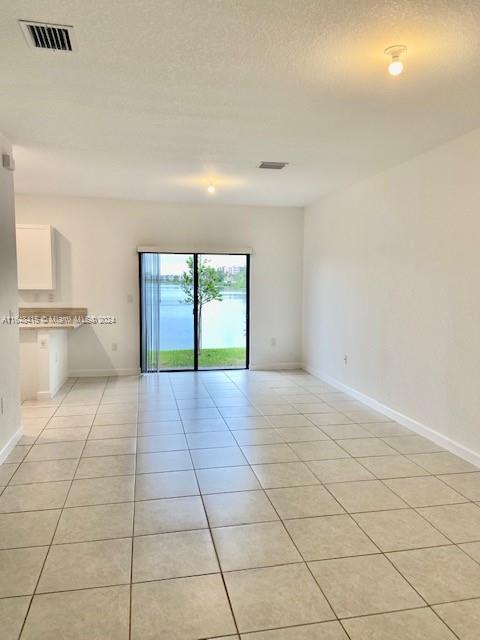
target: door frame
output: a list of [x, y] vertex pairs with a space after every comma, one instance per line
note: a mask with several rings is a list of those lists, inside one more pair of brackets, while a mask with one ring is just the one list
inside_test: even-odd
[[[151, 373], [177, 373], [197, 371], [226, 371], [245, 370], [249, 369], [250, 363], [250, 257], [250, 253], [220, 252], [219, 253], [211, 252], [207, 253], [187, 251], [138, 251], [139, 311], [139, 360], [140, 370], [142, 374]], [[150, 253], [181, 255], [193, 255], [194, 272], [193, 276], [194, 282], [194, 292], [198, 291], [198, 255], [210, 255], [245, 256], [246, 260], [246, 342], [245, 367], [220, 367], [213, 369], [203, 369], [198, 367], [198, 296], [194, 295], [193, 315], [194, 319], [194, 364], [193, 368], [185, 369], [162, 369], [158, 371], [148, 371], [148, 369], [144, 369], [143, 346], [143, 306], [142, 283], [142, 255]]]

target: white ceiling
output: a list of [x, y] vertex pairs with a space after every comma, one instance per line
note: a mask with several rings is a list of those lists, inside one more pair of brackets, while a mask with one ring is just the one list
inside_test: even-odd
[[[480, 2], [464, 0], [128, 0], [3, 0], [0, 10], [0, 128], [14, 141], [17, 166], [16, 191], [26, 193], [67, 194], [171, 201], [279, 205], [304, 205], [327, 192], [406, 159], [480, 125]], [[17, 22], [19, 18], [75, 25], [79, 52], [70, 55], [29, 49]], [[394, 78], [387, 74], [384, 47], [399, 43], [409, 46], [404, 75]], [[291, 164], [281, 172], [261, 171], [255, 167], [261, 160], [286, 161]], [[206, 195], [206, 187], [212, 179], [219, 187], [214, 197]]]

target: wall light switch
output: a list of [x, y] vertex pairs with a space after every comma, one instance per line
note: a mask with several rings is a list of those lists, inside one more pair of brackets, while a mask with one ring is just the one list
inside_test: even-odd
[[129, 303], [133, 303], [133, 296], [132, 294], [128, 294], [127, 297], [127, 302]]
[[118, 343], [114, 342], [111, 347], [112, 351], [118, 351]]

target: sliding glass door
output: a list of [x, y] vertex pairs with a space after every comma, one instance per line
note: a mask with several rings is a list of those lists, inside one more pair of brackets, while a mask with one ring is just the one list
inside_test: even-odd
[[141, 351], [142, 371], [179, 370], [192, 370], [195, 364], [195, 337], [194, 304], [192, 289], [186, 280], [186, 274], [193, 273], [194, 254], [175, 254], [143, 253], [141, 257]]
[[247, 255], [240, 255], [199, 254], [198, 259], [198, 365], [200, 369], [225, 368], [245, 368], [247, 364]]
[[140, 258], [141, 314], [141, 364], [143, 372], [182, 370], [244, 368], [248, 367], [249, 323], [249, 255], [148, 253], [141, 253]]

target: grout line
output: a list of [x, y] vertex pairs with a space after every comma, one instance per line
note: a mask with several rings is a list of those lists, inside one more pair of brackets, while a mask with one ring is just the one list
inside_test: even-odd
[[[133, 569], [134, 547], [134, 534], [136, 506], [135, 497], [136, 499], [137, 467], [138, 432], [138, 406], [137, 408], [136, 434], [135, 449], [134, 479], [133, 496], [133, 502], [132, 525], [131, 531], [132, 535], [130, 566], [130, 575], [129, 598], [129, 625], [128, 623], [129, 631], [129, 640], [132, 638], [132, 613], [133, 591]], [[139, 389], [140, 385], [137, 385], [137, 394], [139, 394]]]
[[[201, 491], [196, 469], [194, 468], [193, 470], [198, 488], [200, 493], [200, 497], [207, 524], [210, 537], [214, 551], [225, 594], [228, 602], [230, 611], [238, 637], [240, 637], [240, 633], [233, 607], [227, 587], [220, 559], [210, 523], [210, 522], [203, 495]], [[188, 449], [190, 458], [193, 466], [193, 458], [190, 449]], [[188, 438], [187, 440], [187, 446], [188, 444]]]
[[[393, 562], [388, 554], [393, 552], [385, 552], [379, 548], [371, 537], [361, 524], [353, 518], [352, 519], [354, 522], [360, 529], [370, 540], [376, 547], [380, 549], [380, 552], [393, 568], [395, 572], [403, 578], [407, 583], [417, 594], [421, 600], [423, 600], [428, 608], [439, 618], [438, 614], [434, 611], [426, 599], [422, 595], [419, 590], [415, 587], [408, 578]], [[435, 549], [440, 548], [436, 546], [434, 547], [426, 547]], [[401, 553], [406, 550], [400, 550], [402, 551], [397, 551], [397, 553]], [[449, 549], [451, 545], [445, 545]], [[453, 634], [457, 637], [458, 638], [457, 634]], [[326, 488], [328, 492], [328, 487], [326, 487]]]
[[[394, 609], [372, 613], [360, 614], [352, 616], [343, 616], [337, 620], [368, 617], [418, 609], [426, 609], [449, 604], [454, 604], [463, 602], [480, 601], [480, 597], [476, 596], [470, 596], [453, 600], [441, 601], [430, 604]], [[123, 586], [128, 586], [130, 582], [122, 582], [98, 586], [76, 587], [73, 589], [61, 589], [53, 591], [47, 591], [34, 594], [23, 594], [12, 596], [1, 596], [0, 601], [15, 598], [20, 598], [47, 595], [47, 594], [70, 593], [77, 591], [85, 591], [102, 589]], [[215, 572], [196, 574], [166, 578], [143, 580], [134, 582], [133, 584], [139, 584], [180, 580], [187, 578], [198, 577], [212, 575], [218, 575], [222, 572]], [[226, 571], [225, 573], [236, 573], [246, 571], [256, 571], [265, 568], [271, 568], [287, 566], [304, 565], [304, 561], [285, 563], [281, 565], [270, 565], [266, 567], [255, 567], [243, 569]], [[334, 617], [324, 621], [319, 621], [305, 624], [321, 624], [324, 622], [334, 621]], [[304, 626], [304, 624], [288, 625], [285, 627], [279, 627], [274, 629], [280, 629], [293, 627]], [[377, 555], [382, 555], [378, 553], [376, 554], [368, 554], [368, 556]], [[355, 558], [365, 556], [352, 556]], [[321, 562], [319, 561], [308, 561], [311, 562]]]
[[[271, 499], [267, 491], [265, 491], [265, 494], [270, 503], [272, 507], [275, 511], [281, 522], [284, 530], [290, 539], [291, 542], [295, 548], [302, 559], [305, 566], [310, 575], [314, 582], [317, 586], [322, 595], [336, 619], [342, 627], [344, 631], [348, 638], [351, 638], [347, 631], [343, 626], [330, 600], [315, 577], [309, 565], [297, 544], [296, 544], [285, 523]], [[335, 502], [339, 502], [334, 498]], [[340, 504], [339, 507], [343, 509]]]
[[[389, 563], [393, 567], [394, 571], [404, 579], [415, 592], [424, 603], [428, 606], [428, 604], [420, 593], [410, 582], [398, 569], [387, 555], [380, 548], [371, 537], [352, 516], [350, 513], [349, 515], [351, 519], [359, 528], [366, 536], [377, 549], [379, 549], [380, 553]], [[336, 499], [334, 495], [329, 491], [328, 487], [325, 487], [326, 489], [334, 499]], [[348, 634], [347, 630], [341, 622], [344, 631]]]
[[[46, 553], [34, 587], [31, 599], [28, 607], [24, 617], [19, 636], [20, 637], [22, 636], [26, 621], [42, 575], [47, 561], [54, 538], [56, 534], [63, 511], [63, 506], [59, 513], [59, 514], [49, 545]], [[70, 482], [69, 487], [65, 495], [63, 505], [64, 507], [67, 501], [70, 490], [73, 483], [73, 478]], [[77, 468], [79, 463], [80, 459], [79, 457], [77, 464]], [[70, 389], [72, 389], [75, 383], [74, 383]]]
[[[167, 496], [159, 498], [148, 498], [133, 500], [121, 500], [113, 502], [103, 502], [61, 506], [30, 509], [24, 509], [20, 511], [8, 511], [0, 512], [0, 516], [27, 513], [64, 510], [123, 504], [137, 502], [146, 502], [162, 500], [169, 500], [190, 497], [198, 497], [201, 493], [189, 493], [173, 496]], [[319, 482], [314, 484], [304, 485], [291, 485], [276, 487], [264, 487], [245, 489], [230, 489], [227, 491], [201, 492], [205, 495], [219, 495], [233, 493], [241, 493], [259, 491], [272, 491], [284, 489], [296, 489], [310, 487], [321, 487], [326, 488], [332, 484], [325, 485]], [[394, 511], [399, 511], [416, 510], [417, 508], [406, 504], [405, 506], [376, 509], [371, 509], [364, 511], [348, 511], [343, 507], [344, 511], [339, 514], [325, 514], [328, 515], [341, 515], [344, 513], [351, 515], [361, 515], [371, 513], [380, 513]], [[463, 504], [476, 504], [475, 502], [466, 501], [459, 503], [448, 503], [423, 507], [417, 507], [421, 509], [433, 507], [445, 507]], [[127, 476], [104, 476], [92, 478], [85, 478], [85, 480], [100, 480], [105, 478], [122, 477], [133, 477], [133, 473]], [[294, 520], [305, 519], [305, 517], [292, 517], [283, 519], [290, 520]], [[467, 544], [471, 542], [475, 542], [478, 540], [471, 540], [463, 542], [451, 544]], [[179, 470], [178, 472], [195, 471], [195, 469], [189, 468], [190, 469]], [[177, 473], [176, 471], [168, 471], [166, 472], [158, 472], [158, 474]], [[157, 473], [137, 474], [142, 476], [157, 475]], [[207, 471], [211, 469], [197, 469], [197, 471]], [[55, 481], [52, 484], [70, 481]], [[28, 485], [13, 485], [16, 487], [22, 487]], [[50, 484], [46, 482], [34, 484]], [[221, 467], [227, 469], [236, 467]], [[322, 516], [307, 516], [310, 517], [324, 517]], [[336, 484], [347, 484], [345, 483], [333, 483]], [[243, 468], [250, 465], [243, 465]], [[427, 520], [429, 524], [433, 525]]]
[[[332, 613], [338, 621], [338, 617], [331, 603], [327, 597], [323, 590], [315, 579], [311, 570], [289, 532], [276, 508], [266, 490], [262, 487], [265, 496], [269, 502], [272, 508], [277, 515], [282, 526], [284, 531], [291, 541], [292, 545], [296, 550], [302, 560], [305, 567], [310, 574], [315, 583], [322, 594]], [[250, 470], [258, 477], [254, 470], [252, 465], [249, 463]], [[350, 637], [345, 630], [345, 632], [350, 639]], [[292, 448], [291, 451], [295, 454]], [[287, 443], [287, 447], [290, 448]]]
[[[60, 512], [50, 545], [48, 545], [48, 551], [45, 557], [37, 582], [35, 589], [35, 593], [30, 597], [30, 601], [29, 606], [27, 610], [22, 627], [22, 631], [32, 603], [37, 590], [41, 575], [42, 575], [45, 564], [52, 546], [56, 546], [53, 542], [54, 537], [64, 510], [66, 509], [77, 508], [75, 507], [67, 507], [66, 504], [69, 495], [74, 481], [78, 479], [79, 480], [99, 479], [105, 477], [129, 477], [132, 475], [134, 476], [134, 501], [126, 501], [110, 503], [104, 503], [104, 505], [113, 504], [128, 504], [131, 502], [133, 502], [135, 510], [135, 503], [140, 501], [136, 500], [136, 484], [138, 475], [150, 475], [149, 473], [143, 474], [139, 474], [136, 468], [134, 474], [129, 474], [112, 476], [97, 476], [90, 478], [75, 478], [76, 472], [74, 473], [73, 478], [62, 481], [45, 481], [42, 483], [57, 482], [69, 482], [70, 484], [69, 488], [67, 492], [63, 507], [55, 509], [45, 509], [48, 510], [59, 510]], [[222, 421], [226, 424], [227, 429], [226, 430], [218, 431], [206, 432], [202, 431], [198, 432], [186, 432], [184, 427], [183, 420], [192, 420], [192, 418], [186, 418], [182, 419], [180, 409], [179, 409], [176, 395], [175, 386], [172, 382], [172, 378], [171, 374], [162, 374], [162, 379], [164, 375], [168, 375], [168, 382], [173, 394], [173, 398], [177, 407], [179, 411], [180, 421], [183, 429], [183, 433], [186, 435], [192, 433], [198, 433], [202, 434], [207, 433], [223, 433], [228, 430], [235, 440], [238, 442], [235, 436], [235, 434], [231, 432], [237, 430], [247, 430], [244, 428], [240, 427], [236, 427], [233, 430], [228, 423], [227, 420], [238, 418], [248, 417], [250, 416], [233, 416], [232, 418], [221, 416]], [[328, 390], [312, 395], [318, 395], [320, 402], [325, 402], [328, 406], [332, 407], [332, 412], [338, 413], [346, 416], [349, 420], [348, 425], [366, 425], [370, 424], [373, 425], [385, 422], [393, 425], [396, 423], [387, 419], [386, 418], [380, 421], [370, 420], [370, 423], [367, 418], [362, 422], [355, 421], [354, 419], [349, 417], [346, 413], [339, 410], [334, 407], [327, 402], [321, 399], [320, 395], [323, 393], [339, 393], [341, 392], [329, 391], [330, 387], [327, 385], [320, 384], [322, 385], [315, 385], [316, 387], [321, 386]], [[66, 391], [60, 403], [56, 408], [53, 414], [47, 421], [45, 425], [36, 437], [32, 445], [20, 445], [23, 447], [28, 447], [29, 452], [34, 445], [35, 444], [60, 444], [64, 442], [81, 442], [81, 440], [65, 441], [55, 441], [48, 443], [38, 443], [37, 441], [47, 428], [47, 426], [51, 419], [56, 416], [56, 413], [60, 407], [65, 401], [70, 392], [75, 389], [77, 383], [80, 384], [76, 378], [71, 384], [68, 391]], [[200, 495], [201, 500], [204, 507], [204, 511], [206, 515], [208, 527], [212, 539], [212, 543], [214, 547], [220, 572], [222, 578], [234, 621], [237, 628], [237, 632], [239, 633], [237, 624], [226, 585], [224, 577], [224, 573], [229, 573], [232, 571], [223, 571], [220, 563], [219, 558], [212, 533], [212, 529], [215, 529], [219, 527], [212, 527], [208, 518], [207, 512], [205, 508], [204, 495], [216, 495], [214, 494], [207, 494], [202, 492], [199, 487]], [[468, 544], [466, 543], [461, 543], [457, 544], [451, 541], [449, 537], [442, 531], [441, 531], [434, 525], [425, 518], [422, 514], [418, 512], [419, 507], [413, 507], [406, 503], [405, 502], [405, 507], [401, 507], [393, 510], [403, 510], [410, 509], [419, 515], [426, 522], [432, 527], [440, 533], [448, 540], [452, 543], [451, 544], [437, 545], [430, 547], [423, 547], [423, 549], [432, 548], [432, 549], [443, 548], [443, 547], [448, 548], [452, 546], [456, 547], [463, 553], [472, 560], [476, 560], [470, 556], [459, 547], [459, 544]], [[279, 515], [277, 510], [271, 501], [265, 486], [260, 489], [256, 489], [253, 491], [262, 491], [267, 498], [278, 517], [284, 529], [289, 536], [293, 544], [299, 553], [303, 560], [303, 564], [305, 564], [309, 570], [312, 576], [319, 588], [322, 593], [323, 592], [320, 586], [313, 575], [308, 565], [308, 563], [303, 557], [295, 543], [289, 533], [286, 527], [285, 522], [292, 520], [311, 518], [309, 516], [298, 518], [293, 519], [289, 518], [282, 519]], [[123, 437], [134, 437], [132, 436], [122, 436], [115, 438], [110, 438], [92, 439], [88, 438], [84, 441], [84, 445], [82, 449], [82, 453], [79, 458], [72, 458], [77, 461], [76, 469], [78, 469], [79, 464], [82, 459], [88, 459], [105, 458], [119, 456], [131, 455], [135, 455], [137, 460], [139, 454], [140, 455], [143, 453], [169, 453], [167, 452], [156, 451], [150, 452], [136, 452], [136, 454], [114, 454], [102, 456], [95, 456], [84, 458], [82, 454], [85, 449], [87, 442], [102, 440], [106, 440], [119, 439]], [[448, 475], [452, 475], [452, 471], [444, 474], [435, 474], [431, 473], [428, 469], [426, 469], [427, 473], [426, 475], [418, 476], [406, 476], [409, 478], [435, 477], [439, 480], [446, 486], [453, 491], [454, 491], [464, 498], [465, 498], [465, 501], [458, 503], [448, 503], [444, 506], [450, 506], [450, 504], [464, 504], [469, 503], [476, 504], [477, 501], [471, 499], [466, 496], [461, 492], [452, 487], [445, 482], [442, 478], [437, 476]], [[227, 373], [223, 372], [227, 379], [231, 381], [227, 384], [232, 385], [238, 390], [240, 394], [244, 395], [251, 404], [254, 406], [257, 401], [259, 406], [271, 404], [276, 404], [275, 402], [259, 401], [253, 399], [247, 395], [237, 383], [240, 377], [231, 373]], [[295, 455], [295, 452], [291, 445], [301, 443], [305, 444], [311, 442], [333, 442], [337, 444], [340, 448], [344, 448], [338, 442], [338, 440], [355, 440], [355, 438], [339, 438], [336, 440], [325, 434], [326, 438], [316, 441], [304, 441], [275, 443], [271, 443], [275, 445], [279, 444], [286, 445]], [[268, 416], [264, 414], [255, 417], [260, 417], [264, 419], [266, 423], [276, 430], [284, 428], [288, 428], [293, 429], [298, 427], [286, 427], [275, 425], [271, 422], [277, 417], [283, 415], [301, 415], [305, 417], [309, 422], [311, 422], [308, 417], [309, 414], [305, 415], [300, 413], [300, 410], [295, 410], [295, 413], [291, 414], [284, 414], [282, 413], [271, 416]], [[307, 462], [315, 462], [313, 461], [307, 461], [299, 459], [282, 463], [277, 461], [273, 462], [261, 463], [256, 464], [248, 463], [245, 465], [234, 465], [240, 467], [248, 467], [256, 476], [254, 468], [256, 466], [278, 464], [301, 463], [312, 472]], [[384, 457], [387, 455], [399, 455], [407, 458], [409, 460], [408, 455], [415, 455], [413, 454], [404, 454], [398, 451], [393, 447], [394, 451], [390, 454], [380, 454], [380, 456], [373, 456], [371, 455], [359, 457], [354, 457], [347, 451], [349, 458], [338, 458], [341, 459], [354, 459], [365, 468], [366, 468], [364, 464], [362, 464], [362, 458], [365, 457], [371, 458], [372, 457]], [[88, 427], [89, 431], [89, 436], [92, 429], [96, 426], [101, 426], [93, 424], [96, 416], [101, 405], [109, 384], [112, 378], [107, 377], [103, 381], [103, 390], [100, 396], [97, 406], [96, 412], [92, 424]], [[411, 551], [408, 549], [402, 549], [402, 550], [391, 552], [383, 552], [381, 551], [377, 554], [362, 554], [362, 556], [371, 555], [382, 555], [388, 559], [394, 570], [402, 576], [411, 587], [418, 593], [418, 592], [409, 581], [393, 563], [390, 559], [386, 554], [389, 553], [400, 553], [406, 551]], [[142, 388], [141, 384], [137, 384], [137, 397], [139, 402], [138, 407], [140, 409], [141, 402], [141, 398], [148, 399], [151, 395], [157, 391], [160, 384], [160, 377], [158, 383], [150, 392], [147, 391], [142, 393]], [[205, 390], [207, 396], [201, 396], [204, 398], [208, 397], [211, 398], [215, 405], [218, 411], [218, 406], [215, 402], [215, 396], [210, 393], [209, 387], [214, 387], [221, 386], [221, 383], [210, 385], [205, 384], [202, 380], [208, 376], [203, 376], [199, 376], [194, 379], [200, 379], [202, 386]], [[338, 502], [338, 501], [329, 489], [329, 485], [338, 484], [343, 484], [341, 483], [330, 483], [326, 484], [320, 481], [312, 485], [297, 485], [286, 487], [287, 488], [296, 488], [302, 486], [319, 486], [325, 488], [342, 510], [344, 509]], [[370, 480], [348, 481], [343, 481], [343, 483], [352, 482], [371, 482], [375, 480], [375, 479], [380, 482], [388, 489], [397, 495], [399, 494], [393, 490], [389, 488], [385, 481], [394, 478], [379, 478], [373, 474], [375, 477]], [[295, 378], [296, 374], [299, 378], [306, 379], [309, 383], [311, 376], [305, 376], [304, 374], [300, 373], [295, 374], [291, 372], [281, 372], [280, 371], [280, 375], [286, 378]], [[308, 391], [308, 387], [314, 387], [314, 385], [299, 385], [298, 386], [296, 380], [294, 384], [293, 380], [291, 385], [297, 385], [298, 387], [298, 391], [297, 395], [304, 395], [312, 392]], [[341, 514], [331, 514], [334, 515], [345, 515], [349, 517], [364, 533], [371, 541], [374, 545], [374, 546], [378, 548], [370, 537], [353, 517], [356, 514], [348, 513]], [[375, 438], [379, 440], [383, 440], [383, 438], [394, 437], [407, 437], [416, 436], [416, 434], [410, 434], [395, 436], [378, 436], [372, 433], [370, 436], [363, 436], [366, 437]], [[21, 464], [23, 464], [24, 460], [20, 463], [19, 463], [17, 468], [7, 484], [7, 486], [23, 486], [35, 484], [41, 484], [36, 482], [17, 485], [11, 485], [10, 483], [13, 478], [17, 472]], [[290, 384], [288, 382], [286, 387], [267, 387], [271, 391], [277, 393], [280, 397], [285, 388], [290, 388]], [[243, 451], [243, 447], [266, 447], [270, 446], [270, 443], [264, 443], [266, 444], [242, 445], [238, 445], [239, 449]], [[131, 565], [130, 588], [130, 592], [132, 588], [133, 554], [133, 540], [136, 536], [132, 535], [132, 548]], [[204, 447], [197, 450], [201, 450], [199, 451], [211, 449], [227, 448], [233, 445], [224, 445], [222, 446], [208, 447]], [[198, 485], [197, 471], [203, 470], [200, 468], [195, 468], [191, 469], [187, 469], [184, 471], [193, 471]], [[360, 513], [372, 513], [379, 512], [390, 511], [393, 509], [382, 509], [380, 510], [373, 510], [366, 512], [357, 512]], [[363, 406], [362, 403], [358, 403], [359, 407], [358, 409], [353, 409], [350, 413], [354, 414], [360, 411], [361, 412]], [[193, 465], [193, 459], [191, 453], [194, 449], [190, 447], [187, 438], [187, 443], [188, 449], [183, 451], [189, 450], [188, 451]], [[312, 426], [316, 428], [322, 433], [322, 428], [329, 425], [314, 425], [312, 422]], [[183, 471], [181, 470], [173, 470], [169, 471], [151, 472], [152, 474], [161, 473], [171, 473], [177, 471]], [[449, 601], [448, 602], [468, 601], [472, 600], [476, 600], [479, 598], [466, 598], [461, 600]], [[366, 614], [363, 616], [351, 616], [354, 617], [367, 617], [371, 615], [381, 615], [388, 612], [382, 612], [378, 614]], [[473, 473], [477, 471], [475, 468], [474, 470], [470, 471], [453, 472], [453, 474], [458, 473], [464, 474], [467, 473]], [[138, 436], [138, 420], [137, 422], [137, 431], [136, 440], [138, 444], [138, 438], [145, 437], [156, 437], [154, 436]], [[203, 469], [207, 470], [213, 468], [230, 468], [230, 465], [226, 465], [225, 467], [206, 467]], [[429, 608], [433, 611], [432, 607], [442, 603], [434, 603], [436, 604], [431, 606], [427, 604], [426, 607], [418, 607], [419, 608]], [[441, 622], [449, 628], [448, 626], [434, 610], [434, 612], [437, 616]], [[274, 566], [284, 566], [290, 564], [300, 564], [298, 563], [283, 563], [283, 565], [271, 565]], [[285, 403], [295, 408], [292, 403], [290, 403], [285, 397]], [[78, 505], [80, 507], [101, 506], [99, 505]], [[335, 615], [337, 620], [341, 623], [333, 608], [329, 603], [330, 606]], [[294, 625], [291, 627], [281, 627], [284, 628], [294, 628], [298, 626], [305, 626], [303, 625]], [[412, 609], [416, 609], [417, 607], [411, 607], [407, 609], [403, 609], [403, 611], [407, 611]], [[121, 392], [116, 391], [119, 393], [119, 402], [116, 403], [121, 403], [120, 398], [122, 398]], [[320, 460], [320, 461], [327, 460], [333, 460], [337, 458], [329, 458]], [[215, 492], [220, 494], [225, 493], [229, 493], [232, 491], [226, 491], [222, 492]], [[262, 567], [252, 567], [250, 570], [257, 569], [264, 568]], [[76, 406], [69, 403], [65, 403], [65, 406]], [[48, 460], [44, 461], [35, 461], [27, 461], [30, 462], [49, 462]], [[59, 543], [62, 544], [76, 544], [71, 542]], [[188, 384], [182, 394], [183, 395], [189, 387]], [[271, 376], [274, 377], [274, 374], [278, 374], [279, 372], [272, 372]], [[313, 517], [330, 517], [327, 515], [323, 516], [310, 516]], [[439, 453], [445, 453], [441, 451], [439, 452], [431, 452], [432, 454]], [[242, 526], [235, 523], [235, 525], [226, 525], [229, 526]], [[141, 382], [142, 378], [141, 375], [137, 380]], [[314, 400], [310, 403], [304, 403], [307, 404], [315, 404]], [[246, 525], [253, 524], [259, 524], [257, 523], [245, 523]], [[345, 558], [352, 557], [362, 557], [360, 556], [348, 556]], [[158, 434], [161, 435], [176, 435], [174, 434]], [[418, 463], [418, 466], [423, 469], [424, 467]], [[298, 406], [303, 403], [293, 403]], [[230, 405], [224, 408], [227, 409], [232, 407]], [[153, 423], [141, 423], [144, 424], [152, 424], [156, 421], [151, 422]], [[445, 505], [431, 505], [435, 507]], [[100, 425], [103, 426], [116, 426], [114, 425]], [[416, 550], [421, 548], [416, 547], [412, 550]], [[131, 608], [131, 597], [130, 599], [130, 610]], [[159, 535], [157, 534], [146, 534], [149, 535]], [[316, 379], [312, 378], [312, 383]], [[245, 388], [249, 389], [248, 384]], [[182, 451], [180, 450], [170, 450], [173, 451]], [[23, 513], [21, 512], [11, 512], [14, 513]], [[267, 373], [267, 379], [270, 377]], [[52, 459], [51, 462], [58, 459]], [[480, 564], [480, 562], [474, 561], [478, 564]], [[130, 626], [131, 624], [131, 615], [130, 617]], [[340, 426], [348, 426], [346, 425], [337, 425]], [[77, 427], [80, 428], [88, 428], [86, 427]], [[177, 496], [180, 497], [188, 497], [186, 496]], [[100, 587], [91, 587], [94, 588], [102, 588]], [[183, 413], [186, 409], [182, 409]], [[33, 511], [41, 511], [37, 509]], [[401, 477], [402, 480], [406, 477]], [[278, 487], [273, 487], [274, 490]], [[277, 523], [277, 520], [272, 521]], [[99, 414], [102, 415], [108, 415], [106, 414]], [[402, 500], [401, 496], [398, 497]], [[37, 545], [40, 546], [46, 546], [44, 545]], [[209, 574], [202, 574], [205, 575], [211, 575]], [[200, 417], [199, 420], [203, 420]], [[164, 422], [170, 422], [168, 420]], [[336, 424], [331, 426], [337, 426]], [[60, 429], [64, 427], [58, 427]], [[303, 428], [302, 426], [297, 428]], [[106, 539], [112, 539], [111, 537]], [[311, 562], [317, 562], [312, 560]], [[243, 570], [247, 570], [249, 569], [241, 569]], [[132, 424], [130, 423], [124, 423], [127, 424]], [[115, 404], [114, 402], [110, 404]], [[422, 596], [419, 594], [420, 598]], [[81, 401], [78, 402], [81, 404]], [[332, 558], [327, 559], [331, 560]], [[125, 538], [124, 536], [121, 538]], [[396, 612], [399, 610], [395, 610]], [[367, 429], [368, 432], [368, 426]]]

